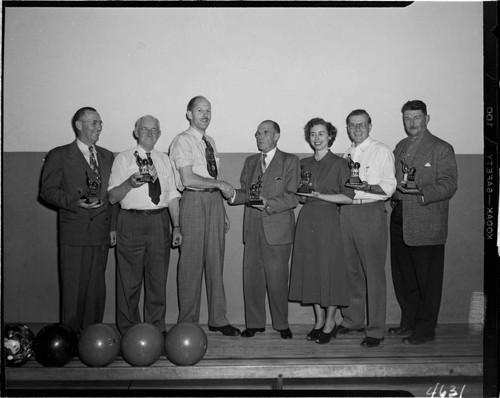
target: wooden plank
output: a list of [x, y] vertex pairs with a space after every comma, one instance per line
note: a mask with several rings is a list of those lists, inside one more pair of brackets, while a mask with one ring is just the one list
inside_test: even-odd
[[284, 341], [276, 331], [269, 330], [252, 338], [226, 337], [218, 333], [207, 332], [209, 342], [206, 356], [196, 366], [182, 367], [175, 366], [164, 356], [151, 367], [132, 367], [120, 357], [106, 368], [87, 367], [76, 358], [63, 368], [44, 368], [33, 360], [18, 368], [5, 368], [6, 383], [24, 381], [91, 381], [102, 382], [110, 380], [118, 381], [133, 380], [216, 380], [243, 379], [278, 379], [281, 374], [284, 385], [286, 379], [307, 378], [327, 379], [331, 378], [438, 377], [483, 377], [482, 336], [469, 336], [466, 325], [440, 325], [436, 334], [436, 340], [422, 345], [412, 346], [401, 344], [401, 337], [386, 336], [383, 347], [368, 349], [359, 346], [364, 334], [343, 335], [326, 345], [319, 345], [304, 339], [311, 328], [307, 325], [293, 325], [294, 339]]

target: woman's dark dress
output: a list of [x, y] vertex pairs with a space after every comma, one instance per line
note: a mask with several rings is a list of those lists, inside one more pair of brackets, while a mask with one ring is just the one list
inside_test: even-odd
[[[324, 308], [332, 305], [345, 306], [349, 305], [348, 287], [339, 218], [339, 212], [337, 204], [313, 198], [307, 197], [298, 217], [292, 259], [289, 297], [290, 301], [298, 301], [304, 304], [319, 304]], [[345, 187], [345, 183], [351, 174], [346, 160], [334, 154], [329, 151], [319, 162], [313, 157], [302, 159], [301, 164], [305, 170], [311, 172], [312, 180], [315, 190], [323, 194], [337, 194], [342, 193], [351, 198], [355, 195], [351, 188]]]

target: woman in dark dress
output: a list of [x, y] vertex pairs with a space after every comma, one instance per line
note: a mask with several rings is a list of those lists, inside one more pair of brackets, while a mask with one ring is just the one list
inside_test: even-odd
[[309, 172], [313, 191], [309, 193], [301, 193], [303, 206], [298, 217], [295, 236], [292, 260], [289, 299], [306, 304], [313, 304], [316, 319], [314, 327], [306, 338], [320, 344], [328, 343], [336, 335], [335, 316], [337, 306], [347, 306], [349, 302], [347, 277], [340, 228], [338, 204], [350, 204], [354, 195], [353, 189], [345, 187], [350, 171], [346, 160], [334, 154], [329, 150], [337, 134], [337, 129], [330, 123], [315, 117], [304, 126], [305, 138], [314, 151], [314, 156], [300, 160], [303, 173]]

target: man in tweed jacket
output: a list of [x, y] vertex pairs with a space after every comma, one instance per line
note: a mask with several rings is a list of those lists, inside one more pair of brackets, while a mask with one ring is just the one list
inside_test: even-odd
[[[437, 322], [441, 299], [444, 265], [445, 242], [447, 237], [449, 200], [457, 191], [457, 168], [453, 147], [429, 132], [427, 125], [430, 119], [425, 103], [419, 100], [406, 102], [402, 108], [404, 128], [408, 137], [399, 142], [394, 150], [396, 169], [396, 177], [399, 183], [398, 189], [392, 198], [391, 205], [393, 209], [390, 226], [392, 275], [396, 296], [402, 311], [400, 326], [388, 330], [388, 334], [399, 335], [410, 334], [401, 341], [406, 344], [421, 344], [434, 339], [434, 332]], [[401, 182], [408, 177], [402, 167], [403, 160], [409, 168], [415, 168], [415, 180], [418, 190], [408, 190]]]

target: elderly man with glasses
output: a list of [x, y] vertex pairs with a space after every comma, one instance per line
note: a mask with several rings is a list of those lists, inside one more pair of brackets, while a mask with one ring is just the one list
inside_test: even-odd
[[353, 204], [341, 206], [340, 219], [348, 276], [349, 298], [349, 306], [342, 309], [343, 320], [336, 333], [343, 334], [354, 332], [364, 333], [365, 337], [361, 345], [367, 348], [379, 346], [384, 339], [386, 314], [386, 284], [385, 267], [388, 239], [388, 228], [387, 211], [384, 202], [390, 198], [396, 189], [394, 158], [392, 151], [385, 145], [369, 137], [372, 126], [371, 116], [364, 110], [358, 109], [351, 112], [346, 119], [347, 131], [352, 143], [343, 156], [348, 159], [352, 172], [353, 178], [349, 181], [355, 190]]
[[[173, 169], [169, 157], [154, 147], [161, 135], [159, 121], [155, 117], [148, 115], [138, 119], [133, 133], [139, 144], [117, 155], [112, 168], [108, 191], [110, 203], [120, 202], [121, 208], [118, 218], [117, 237], [117, 327], [123, 336], [132, 325], [142, 322], [139, 311], [139, 302], [143, 279], [145, 284], [144, 293], [144, 322], [153, 324], [165, 334], [166, 298], [166, 288], [171, 246], [176, 247], [182, 243], [182, 235], [179, 228], [179, 202], [180, 194], [176, 188]], [[172, 234], [170, 228], [172, 222]]]
[[72, 119], [72, 126], [77, 138], [72, 143], [52, 149], [46, 156], [41, 179], [40, 199], [58, 208], [60, 277], [61, 289], [61, 323], [68, 325], [78, 333], [93, 323], [100, 323], [103, 319], [106, 296], [105, 273], [110, 244], [114, 246], [116, 239], [116, 220], [115, 213], [108, 202], [107, 187], [114, 156], [109, 150], [95, 145], [101, 135], [103, 124], [98, 112], [93, 107], [83, 107], [76, 112]]

